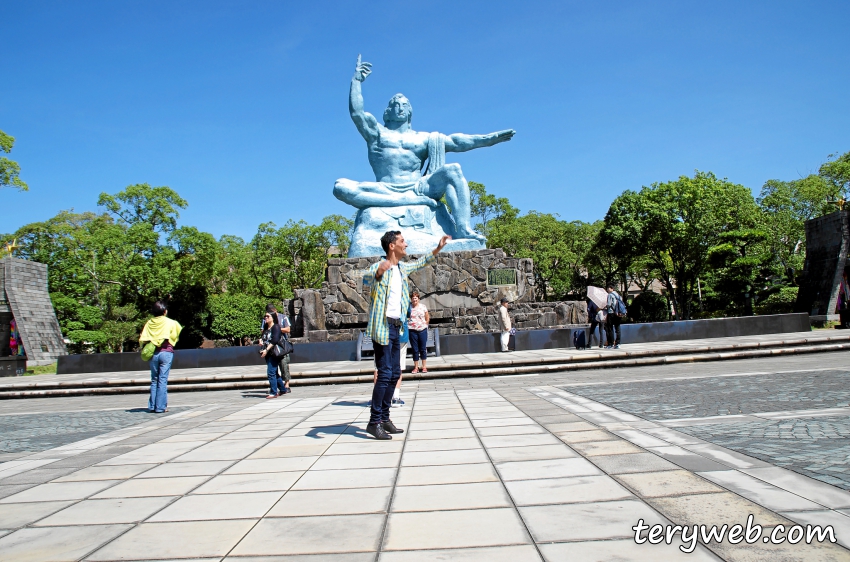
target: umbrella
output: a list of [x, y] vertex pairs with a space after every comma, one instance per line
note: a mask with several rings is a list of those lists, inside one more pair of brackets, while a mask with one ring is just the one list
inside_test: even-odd
[[587, 296], [600, 308], [605, 308], [607, 304], [607, 291], [599, 287], [591, 286], [587, 286]]

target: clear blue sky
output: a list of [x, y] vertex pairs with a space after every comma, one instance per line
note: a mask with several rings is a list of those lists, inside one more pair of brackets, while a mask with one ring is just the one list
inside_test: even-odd
[[4, 233], [52, 216], [62, 209], [95, 210], [99, 192], [114, 193], [135, 182], [171, 186], [190, 202], [180, 221], [218, 235], [229, 233], [250, 239], [260, 222], [302, 218], [313, 223], [332, 212], [351, 216], [353, 209], [332, 197], [335, 178], [372, 179], [365, 148], [347, 113], [347, 91], [358, 53], [375, 68], [363, 87], [367, 110], [379, 117], [391, 95], [403, 91], [413, 103], [415, 129], [427, 131], [483, 133], [509, 128], [518, 130], [512, 142], [447, 158], [461, 164], [468, 179], [480, 182], [521, 209], [559, 213], [563, 219], [591, 221], [603, 217], [612, 199], [623, 191], [707, 169], [758, 191], [767, 178], [792, 179], [814, 172], [830, 153], [850, 151], [850, 55], [847, 32], [850, 2], [652, 2], [454, 2], [266, 2], [57, 2], [5, 0], [2, 9], [4, 83], [0, 95], [0, 128], [18, 139], [11, 157], [19, 162], [30, 192], [0, 191]]

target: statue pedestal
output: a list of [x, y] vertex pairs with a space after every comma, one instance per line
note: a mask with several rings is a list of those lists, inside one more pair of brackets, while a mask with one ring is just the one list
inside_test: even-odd
[[348, 258], [383, 256], [384, 252], [379, 239], [388, 231], [395, 230], [401, 231], [408, 245], [407, 252], [410, 255], [424, 254], [433, 250], [444, 235], [453, 236], [443, 251], [447, 252], [474, 251], [487, 249], [485, 243], [475, 239], [464, 238], [458, 239], [454, 222], [443, 204], [434, 210], [426, 205], [420, 205], [389, 207], [372, 207], [360, 210], [356, 216]]
[[[534, 277], [532, 259], [507, 257], [502, 249], [485, 249], [476, 251], [440, 252], [435, 263], [410, 274], [410, 289], [418, 291], [431, 316], [431, 328], [440, 328], [441, 335], [477, 333], [498, 331], [497, 305], [504, 296], [512, 303], [511, 315], [515, 326], [522, 330], [557, 328], [584, 324], [587, 320], [585, 301], [549, 302], [534, 302]], [[357, 258], [333, 258], [328, 261], [327, 276], [321, 288], [296, 290], [294, 299], [287, 303], [288, 314], [294, 319], [294, 334], [308, 342], [357, 340], [358, 336], [367, 326], [370, 303], [370, 287], [363, 282], [364, 271], [382, 258], [373, 256]]]

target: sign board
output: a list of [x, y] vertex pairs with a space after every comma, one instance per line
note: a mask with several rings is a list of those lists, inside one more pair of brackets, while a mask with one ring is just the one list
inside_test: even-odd
[[516, 286], [517, 282], [517, 273], [516, 269], [510, 269], [505, 268], [501, 269], [491, 269], [487, 271], [487, 286]]

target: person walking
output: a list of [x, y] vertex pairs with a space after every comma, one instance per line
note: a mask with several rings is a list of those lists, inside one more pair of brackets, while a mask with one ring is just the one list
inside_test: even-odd
[[399, 336], [403, 330], [403, 316], [407, 313], [410, 303], [408, 275], [435, 261], [437, 255], [451, 238], [447, 235], [442, 237], [434, 250], [413, 262], [407, 263], [401, 261], [406, 255], [407, 244], [400, 231], [388, 231], [381, 237], [381, 244], [387, 258], [374, 264], [364, 273], [363, 282], [370, 287], [370, 312], [366, 331], [373, 343], [378, 374], [373, 390], [369, 422], [366, 431], [378, 440], [391, 440], [391, 435], [404, 432], [392, 423], [389, 416], [392, 398], [396, 384], [401, 376]]
[[279, 345], [282, 339], [282, 335], [278, 317], [276, 313], [266, 312], [264, 316], [264, 329], [261, 340], [261, 348], [260, 355], [266, 360], [267, 368], [267, 375], [269, 383], [269, 393], [266, 398], [273, 399], [286, 392], [284, 383], [279, 373], [279, 368], [281, 359], [274, 354], [273, 349], [275, 345]]
[[177, 322], [167, 317], [167, 305], [162, 301], [157, 301], [152, 305], [151, 312], [155, 316], [145, 324], [139, 339], [142, 348], [149, 342], [154, 344], [155, 348], [154, 354], [149, 362], [151, 373], [151, 384], [148, 408], [149, 412], [160, 413], [167, 412], [167, 383], [173, 359], [174, 346], [178, 341], [182, 326]]
[[592, 299], [588, 298], [587, 301], [587, 312], [590, 323], [589, 334], [587, 342], [588, 347], [592, 347], [592, 341], [598, 326], [598, 347], [602, 349], [603, 345], [605, 326], [605, 322], [601, 319], [605, 316], [599, 314], [600, 308]]
[[[409, 322], [409, 338], [412, 349], [414, 366], [412, 374], [428, 372], [426, 367], [427, 351], [428, 325], [430, 321], [430, 314], [426, 306], [421, 302], [419, 293], [415, 291], [411, 294], [411, 310]], [[421, 371], [419, 363], [421, 359]]]
[[620, 349], [621, 331], [620, 324], [624, 315], [621, 311], [625, 309], [624, 304], [621, 309], [622, 298], [614, 289], [613, 284], [609, 284], [605, 287], [608, 294], [606, 305], [607, 318], [606, 321], [607, 343], [606, 349]]
[[498, 314], [497, 315], [501, 332], [500, 336], [501, 350], [503, 352], [509, 352], [509, 341], [512, 327], [509, 312], [509, 302], [507, 298], [501, 298], [500, 305], [497, 310]]
[[[282, 336], [282, 339], [288, 339], [291, 332], [291, 323], [287, 315], [280, 313], [273, 304], [266, 305], [266, 312], [277, 316]], [[286, 354], [280, 358], [279, 367], [279, 372], [284, 382], [284, 389], [283, 394], [291, 393], [290, 382], [291, 376], [289, 367], [291, 359], [291, 354]]]

